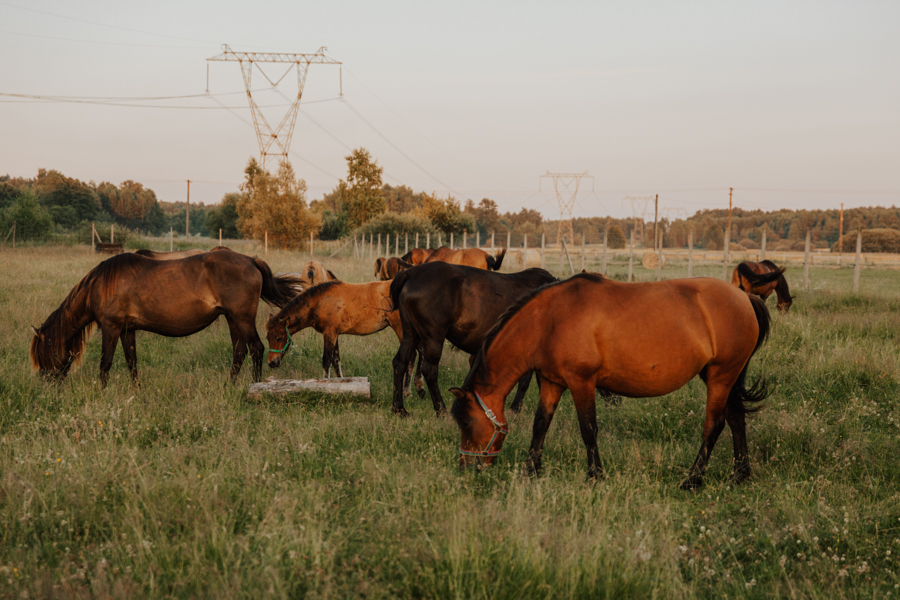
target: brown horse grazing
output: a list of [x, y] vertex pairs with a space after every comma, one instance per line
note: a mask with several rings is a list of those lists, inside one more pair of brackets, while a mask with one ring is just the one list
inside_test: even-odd
[[345, 334], [363, 336], [373, 334], [390, 326], [402, 340], [402, 332], [397, 312], [392, 310], [389, 297], [390, 282], [379, 282], [355, 284], [338, 281], [331, 281], [312, 287], [295, 298], [277, 314], [269, 317], [265, 326], [269, 345], [268, 363], [271, 368], [278, 368], [284, 355], [293, 343], [291, 335], [311, 326], [324, 337], [324, 349], [322, 361], [324, 377], [328, 378], [333, 365], [338, 377], [343, 377], [340, 361], [338, 335]]
[[144, 330], [170, 337], [188, 336], [207, 327], [222, 314], [229, 324], [233, 347], [232, 379], [237, 377], [249, 347], [254, 363], [254, 378], [260, 379], [264, 349], [256, 330], [255, 319], [260, 298], [274, 306], [285, 306], [294, 296], [295, 277], [274, 276], [265, 261], [229, 251], [209, 252], [175, 261], [160, 261], [129, 253], [121, 254], [100, 263], [79, 282], [62, 303], [35, 332], [30, 351], [33, 367], [45, 376], [62, 379], [81, 358], [87, 340], [95, 324], [102, 329], [102, 352], [100, 364], [100, 382], [106, 384], [118, 340], [121, 339], [126, 360], [133, 379], [137, 378], [135, 331]]
[[201, 249], [192, 249], [180, 251], [168, 252], [157, 252], [147, 249], [139, 249], [134, 252], [134, 254], [157, 260], [179, 260], [186, 257], [198, 255], [204, 253], [205, 251]]
[[401, 257], [401, 261], [407, 262], [413, 265], [419, 265], [424, 263], [435, 251], [434, 249], [426, 248], [414, 248]]
[[377, 258], [375, 265], [375, 279], [383, 281], [391, 280], [401, 271], [415, 266], [411, 263], [406, 262], [399, 258]]
[[[501, 314], [521, 296], [537, 288], [557, 280], [548, 272], [541, 269], [532, 269], [510, 274], [503, 274], [470, 267], [436, 262], [422, 265], [399, 273], [390, 286], [392, 306], [399, 310], [403, 333], [400, 348], [393, 361], [394, 375], [393, 412], [408, 416], [402, 401], [401, 384], [416, 349], [420, 352], [419, 365], [429, 389], [436, 415], [446, 411], [438, 386], [438, 370], [445, 339], [468, 354], [476, 354], [485, 336]], [[530, 382], [531, 371], [522, 375], [512, 409], [518, 410]]]
[[507, 248], [503, 248], [499, 254], [494, 256], [478, 248], [462, 249], [451, 250], [449, 247], [442, 246], [431, 254], [426, 260], [425, 263], [436, 262], [443, 262], [458, 265], [468, 266], [486, 270], [498, 271], [501, 267]]
[[338, 280], [334, 273], [324, 267], [320, 261], [308, 261], [302, 268], [299, 274], [299, 281], [304, 290], [316, 285], [330, 281], [334, 281]]
[[699, 374], [708, 389], [701, 449], [682, 488], [699, 488], [711, 451], [726, 422], [731, 428], [734, 444], [734, 480], [740, 481], [751, 475], [745, 430], [745, 414], [751, 410], [744, 403], [762, 401], [766, 395], [764, 383], [745, 388], [748, 361], [769, 334], [769, 315], [764, 302], [714, 278], [696, 278], [647, 283], [619, 283], [594, 274], [579, 274], [565, 281], [536, 290], [508, 310], [489, 333], [461, 389], [452, 388], [456, 399], [451, 411], [461, 431], [461, 468], [479, 460], [489, 465], [501, 449], [508, 430], [504, 413], [504, 398], [522, 374], [534, 369], [539, 375], [540, 403], [536, 412], [527, 468], [539, 473], [544, 439], [564, 389], [571, 391], [588, 457], [589, 477], [603, 477], [597, 445], [595, 390], [631, 397], [657, 397], [679, 389]]
[[777, 295], [778, 300], [776, 306], [783, 314], [789, 311], [793, 300], [784, 273], [786, 268], [779, 268], [771, 261], [765, 260], [758, 263], [749, 261], [742, 262], [734, 269], [731, 283], [750, 294], [754, 294], [760, 297], [765, 301], [774, 291]]

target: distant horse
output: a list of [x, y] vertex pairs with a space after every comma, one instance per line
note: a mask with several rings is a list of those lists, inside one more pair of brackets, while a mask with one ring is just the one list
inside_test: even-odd
[[401, 271], [410, 268], [415, 265], [404, 261], [399, 258], [394, 257], [390, 258], [380, 258], [376, 259], [375, 268], [375, 279], [383, 281], [391, 280]]
[[206, 251], [200, 249], [193, 249], [170, 252], [158, 252], [147, 249], [139, 249], [134, 252], [134, 254], [157, 260], [179, 260], [191, 256], [202, 254]]
[[302, 268], [299, 274], [299, 281], [304, 290], [316, 285], [330, 281], [334, 281], [338, 280], [334, 273], [323, 266], [321, 262], [317, 261], [308, 261]]
[[[485, 336], [501, 314], [521, 296], [541, 286], [557, 280], [549, 273], [541, 269], [532, 269], [510, 274], [503, 274], [465, 266], [453, 265], [441, 262], [428, 263], [399, 273], [390, 286], [392, 306], [399, 310], [403, 333], [400, 348], [393, 361], [394, 373], [393, 412], [406, 416], [401, 393], [401, 382], [416, 349], [420, 351], [420, 367], [430, 392], [435, 411], [438, 415], [446, 411], [438, 386], [438, 370], [445, 339], [468, 354], [476, 354]], [[522, 376], [512, 408], [518, 410], [530, 382], [530, 371]]]
[[414, 248], [401, 257], [401, 261], [407, 262], [413, 265], [419, 265], [424, 263], [430, 255], [434, 253], [435, 249], [425, 248]]
[[100, 364], [100, 381], [105, 387], [118, 340], [121, 339], [126, 360], [133, 379], [137, 378], [135, 331], [144, 330], [170, 337], [188, 336], [205, 328], [223, 314], [228, 322], [233, 346], [232, 379], [237, 377], [249, 347], [254, 363], [254, 378], [260, 379], [264, 348], [257, 333], [255, 321], [260, 298], [274, 306], [285, 306], [294, 295], [295, 277], [274, 276], [265, 261], [229, 251], [204, 253], [179, 260], [160, 261], [129, 253], [118, 255], [100, 263], [77, 284], [61, 304], [34, 333], [30, 353], [33, 367], [45, 376], [63, 379], [72, 366], [80, 362], [86, 342], [95, 325], [102, 329], [102, 352]]
[[380, 282], [353, 284], [337, 281], [330, 281], [311, 288], [296, 297], [277, 314], [269, 317], [265, 326], [269, 345], [268, 363], [271, 368], [277, 368], [293, 342], [290, 336], [310, 326], [324, 336], [324, 349], [322, 361], [324, 377], [329, 377], [332, 365], [338, 377], [343, 377], [340, 361], [338, 336], [344, 334], [363, 336], [373, 334], [390, 326], [402, 340], [402, 330], [397, 312], [392, 309], [389, 296], [390, 282]]
[[693, 489], [702, 485], [704, 470], [717, 439], [727, 421], [734, 440], [734, 480], [738, 482], [751, 475], [745, 428], [745, 414], [752, 410], [744, 404], [762, 401], [766, 395], [764, 383], [758, 382], [749, 389], [744, 385], [749, 361], [769, 332], [769, 315], [764, 302], [714, 278], [696, 278], [647, 283], [619, 283], [594, 274], [579, 274], [565, 281], [544, 287], [522, 298], [504, 314], [487, 336], [461, 388], [450, 389], [456, 398], [451, 411], [461, 431], [460, 468], [477, 460], [489, 465], [500, 451], [509, 429], [504, 416], [505, 397], [522, 374], [535, 370], [540, 378], [540, 402], [536, 413], [527, 467], [534, 473], [540, 472], [544, 439], [564, 389], [571, 390], [588, 459], [588, 477], [603, 477], [597, 445], [595, 392], [599, 390], [629, 397], [656, 397], [676, 391], [698, 374], [708, 387], [702, 442], [697, 458], [681, 488]]
[[778, 300], [776, 306], [778, 310], [784, 313], [788, 312], [792, 304], [793, 298], [790, 293], [787, 281], [784, 275], [785, 268], [780, 268], [771, 261], [765, 260], [758, 263], [749, 261], [742, 262], [734, 269], [732, 277], [732, 284], [749, 293], [757, 295], [765, 301], [775, 291]]
[[443, 262], [458, 265], [468, 266], [486, 270], [496, 271], [500, 270], [507, 248], [503, 248], [500, 253], [494, 256], [478, 248], [462, 249], [451, 250], [450, 248], [443, 246], [436, 250], [426, 259], [425, 263], [436, 262]]

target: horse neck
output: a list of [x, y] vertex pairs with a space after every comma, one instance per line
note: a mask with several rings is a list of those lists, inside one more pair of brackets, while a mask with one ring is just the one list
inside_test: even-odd
[[530, 352], [527, 347], [516, 334], [515, 327], [510, 328], [508, 324], [491, 342], [487, 352], [479, 359], [482, 361], [480, 374], [473, 386], [490, 408], [496, 411], [504, 408], [506, 398], [522, 376], [532, 369]]
[[292, 307], [288, 307], [280, 316], [289, 332], [293, 334], [310, 326], [314, 315], [314, 307], [309, 303], [306, 302], [297, 304]]
[[792, 303], [792, 297], [789, 291], [789, 288], [785, 277], [783, 275], [776, 281], [775, 291], [778, 298], [779, 303]]

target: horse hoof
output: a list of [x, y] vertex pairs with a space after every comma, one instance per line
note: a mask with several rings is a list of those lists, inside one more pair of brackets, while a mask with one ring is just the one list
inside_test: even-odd
[[406, 409], [401, 407], [402, 408], [392, 407], [392, 411], [393, 413], [398, 415], [401, 417], [409, 417], [410, 415]]
[[447, 411], [445, 407], [440, 408], [435, 411], [435, 416], [436, 418], [440, 418], [446, 415], [447, 415]]
[[600, 469], [590, 469], [587, 474], [586, 481], [589, 483], [596, 483], [605, 480], [604, 472]]
[[688, 477], [680, 486], [681, 489], [685, 491], [694, 491], [699, 490], [703, 486], [703, 482], [702, 478], [694, 478]]
[[426, 394], [426, 392], [424, 388], [417, 388], [417, 393], [420, 399], [424, 399]]
[[750, 475], [749, 471], [744, 472], [740, 471], [735, 471], [730, 478], [730, 483], [733, 485], [738, 485], [749, 479]]

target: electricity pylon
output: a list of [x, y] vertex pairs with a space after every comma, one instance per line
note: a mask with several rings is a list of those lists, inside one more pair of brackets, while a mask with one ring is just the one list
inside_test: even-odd
[[[223, 44], [223, 52], [206, 61], [220, 61], [239, 62], [241, 69], [260, 149], [261, 168], [265, 169], [268, 156], [279, 156], [287, 159], [291, 141], [305, 82], [310, 64], [343, 64], [324, 55], [326, 48], [322, 47], [314, 54], [275, 53], [269, 52], [235, 52], [227, 44]], [[292, 70], [296, 69], [298, 86], [297, 95], [279, 124], [273, 129], [253, 98], [251, 91], [251, 76], [254, 65], [275, 89]], [[260, 68], [259, 63], [281, 63], [290, 65], [281, 77], [274, 81]]]
[[630, 200], [633, 214], [633, 223], [634, 239], [636, 243], [643, 244], [644, 234], [644, 226], [645, 220], [648, 214], [648, 209], [649, 205], [655, 198], [651, 196], [626, 196], [624, 200]]
[[574, 235], [572, 223], [572, 214], [582, 178], [590, 178], [593, 186], [593, 176], [588, 175], [587, 172], [579, 173], [552, 173], [548, 171], [545, 175], [541, 176], [540, 181], [547, 177], [552, 178], [560, 209], [560, 219], [558, 223], [557, 241], [564, 241], [570, 247], [574, 242]]

